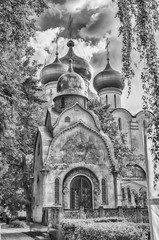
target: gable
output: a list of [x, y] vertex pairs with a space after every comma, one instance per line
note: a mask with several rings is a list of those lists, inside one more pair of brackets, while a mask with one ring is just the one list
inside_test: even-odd
[[63, 130], [55, 136], [50, 146], [48, 157], [46, 161], [46, 163], [50, 165], [59, 164], [70, 164], [75, 163], [84, 162], [87, 164], [97, 164], [101, 165], [103, 164], [108, 166], [109, 167], [113, 164], [113, 160], [110, 155], [110, 150], [104, 138], [96, 131], [87, 126], [83, 123], [79, 122]]
[[97, 120], [92, 113], [83, 108], [78, 104], [76, 104], [70, 108], [67, 109], [61, 113], [57, 120], [57, 121], [53, 127], [53, 135], [56, 135], [57, 133], [71, 125], [72, 125], [80, 121], [84, 122], [84, 123], [97, 131], [99, 131], [100, 127], [99, 122], [98, 124]]

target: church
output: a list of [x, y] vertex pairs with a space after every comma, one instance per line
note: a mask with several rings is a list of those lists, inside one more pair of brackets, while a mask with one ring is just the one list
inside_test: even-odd
[[[33, 220], [36, 222], [41, 222], [46, 218], [48, 213], [47, 209], [62, 209], [63, 214], [70, 212], [74, 216], [82, 206], [85, 211], [88, 210], [94, 211], [102, 207], [105, 209], [115, 209], [120, 206], [129, 208], [134, 207], [139, 204], [137, 197], [141, 190], [146, 193], [146, 173], [144, 155], [144, 147], [143, 128], [144, 112], [140, 111], [136, 115], [132, 115], [128, 110], [122, 108], [121, 101], [121, 97], [124, 86], [120, 73], [112, 68], [109, 55], [105, 61], [105, 69], [93, 77], [92, 68], [86, 60], [75, 54], [74, 47], [74, 43], [71, 38], [67, 44], [68, 50], [67, 54], [59, 59], [57, 50], [54, 62], [48, 65], [44, 66], [41, 72], [41, 82], [45, 92], [45, 96], [48, 102], [48, 107], [44, 125], [38, 128], [35, 146], [34, 165], [33, 206]], [[87, 109], [87, 103], [89, 99], [98, 99], [104, 105], [110, 105], [110, 110], [114, 118], [118, 125], [119, 130], [127, 134], [127, 145], [131, 148], [135, 148], [135, 153], [138, 161], [127, 166], [127, 170], [119, 178], [116, 166], [116, 160], [114, 154], [113, 144], [107, 134], [102, 131], [99, 120], [95, 113]], [[93, 78], [93, 87], [97, 94], [93, 93], [90, 89], [90, 82]], [[139, 203], [144, 206], [145, 201]]]

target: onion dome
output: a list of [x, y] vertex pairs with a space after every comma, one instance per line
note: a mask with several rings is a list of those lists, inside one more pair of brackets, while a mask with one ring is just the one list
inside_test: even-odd
[[120, 90], [123, 90], [124, 86], [124, 82], [122, 80], [120, 72], [117, 71], [112, 68], [109, 62], [109, 58], [106, 66], [104, 70], [96, 75], [94, 78], [93, 83], [93, 85], [96, 91], [98, 92], [102, 89], [107, 88], [116, 88]]
[[78, 74], [74, 72], [72, 65], [72, 60], [69, 60], [69, 68], [67, 72], [60, 76], [57, 83], [57, 96], [66, 95], [70, 95], [70, 94], [83, 96], [86, 97], [85, 92], [85, 83], [81, 76]]
[[71, 40], [69, 40], [67, 44], [67, 45], [69, 48], [68, 52], [65, 56], [60, 59], [62, 63], [69, 65], [69, 59], [72, 59], [73, 68], [75, 72], [79, 74], [84, 80], [90, 81], [90, 80], [92, 76], [92, 69], [90, 64], [84, 59], [76, 55], [73, 50], [74, 44], [75, 43]]
[[58, 53], [56, 51], [56, 57], [54, 62], [48, 65], [47, 65], [42, 69], [41, 74], [41, 80], [42, 84], [46, 84], [50, 82], [56, 82], [61, 75], [66, 72], [68, 68], [67, 65], [63, 64], [59, 59], [58, 57]]

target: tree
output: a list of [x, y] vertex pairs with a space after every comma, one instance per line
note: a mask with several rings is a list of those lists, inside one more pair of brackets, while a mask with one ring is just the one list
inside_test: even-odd
[[98, 116], [100, 123], [102, 131], [108, 135], [112, 142], [114, 147], [114, 153], [115, 157], [117, 160], [117, 165], [118, 173], [121, 174], [122, 174], [122, 170], [128, 165], [130, 164], [131, 165], [135, 164], [137, 158], [136, 157], [134, 153], [134, 149], [129, 149], [126, 144], [126, 134], [125, 134], [120, 131], [119, 130], [118, 126], [114, 119], [112, 114], [109, 110], [109, 105], [103, 105], [99, 102], [96, 100], [90, 100], [88, 103], [88, 109], [94, 111], [94, 113]]
[[117, 15], [120, 21], [121, 25], [119, 31], [123, 38], [122, 57], [123, 66], [122, 70], [123, 80], [127, 80], [129, 88], [129, 94], [131, 91], [131, 81], [134, 75], [134, 71], [132, 67], [131, 54], [134, 49], [139, 52], [140, 56], [140, 64], [143, 63], [143, 69], [141, 75], [142, 86], [144, 91], [144, 95], [142, 96], [144, 108], [145, 106], [147, 111], [148, 110], [152, 112], [154, 116], [152, 123], [148, 130], [149, 136], [151, 137], [153, 145], [151, 150], [154, 162], [154, 169], [155, 177], [154, 182], [156, 183], [159, 178], [159, 174], [157, 171], [157, 167], [159, 163], [159, 147], [158, 143], [159, 139], [159, 98], [159, 60], [157, 54], [157, 49], [155, 37], [155, 33], [159, 30], [159, 4], [157, 0], [112, 0], [118, 4], [118, 10]]
[[38, 89], [38, 81], [35, 79], [37, 70], [39, 67], [36, 63], [31, 60], [34, 50], [29, 45], [30, 36], [33, 36], [36, 30], [35, 25], [35, 17], [42, 13], [46, 6], [43, 0], [37, 0], [33, 1], [29, 0], [24, 1], [22, 0], [8, 0], [6, 1], [2, 0], [0, 7], [1, 26], [0, 43], [0, 51], [1, 55], [0, 62], [0, 150], [1, 154], [0, 158], [3, 164], [2, 166], [7, 166], [5, 173], [1, 171], [0, 181], [1, 179], [1, 203], [7, 205], [10, 209], [13, 212], [21, 208], [24, 203], [27, 211], [27, 219], [30, 220], [31, 216], [31, 185], [30, 174], [32, 170], [33, 158], [33, 153], [35, 134], [37, 123], [37, 110], [42, 102], [37, 93]]

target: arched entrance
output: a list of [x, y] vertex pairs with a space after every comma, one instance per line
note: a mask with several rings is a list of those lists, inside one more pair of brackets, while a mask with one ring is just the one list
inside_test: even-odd
[[70, 185], [70, 205], [71, 209], [78, 209], [81, 207], [79, 206], [84, 206], [84, 208], [92, 208], [92, 186], [90, 180], [86, 177], [81, 175], [73, 178]]

